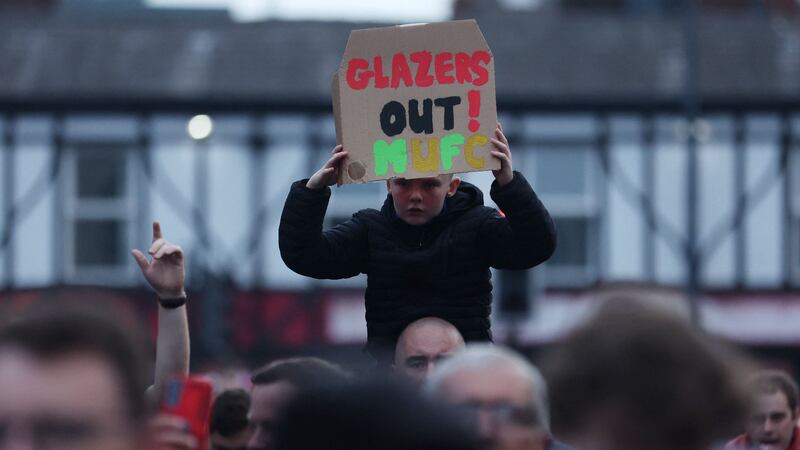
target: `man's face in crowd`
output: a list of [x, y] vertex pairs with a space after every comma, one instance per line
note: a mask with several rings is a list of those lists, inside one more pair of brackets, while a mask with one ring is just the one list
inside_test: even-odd
[[797, 418], [797, 412], [790, 409], [787, 398], [783, 392], [779, 391], [769, 394], [761, 394], [756, 397], [755, 408], [748, 419], [746, 431], [749, 438], [758, 448], [774, 450], [785, 450], [789, 447]]
[[251, 427], [247, 427], [233, 436], [223, 436], [218, 433], [214, 433], [210, 435], [211, 450], [246, 450], [249, 442], [253, 433], [253, 429]]
[[392, 196], [395, 210], [398, 216], [407, 223], [411, 225], [422, 225], [427, 223], [439, 214], [442, 210], [446, 196], [455, 194], [460, 183], [460, 179], [451, 175], [441, 175], [436, 177], [414, 179], [394, 178], [387, 181], [388, 189]]
[[252, 435], [247, 446], [247, 450], [269, 450], [273, 444], [275, 423], [279, 416], [280, 412], [293, 397], [296, 393], [296, 388], [288, 382], [280, 381], [274, 383], [255, 385], [251, 394], [251, 403], [249, 417], [253, 427]]
[[125, 398], [117, 377], [111, 365], [97, 356], [86, 353], [74, 353], [42, 361], [24, 352], [11, 349], [2, 349], [0, 353], [0, 448], [8, 450], [34, 449], [43, 450], [66, 449], [85, 450], [138, 450], [145, 447], [143, 432], [135, 428], [131, 423]]
[[547, 442], [548, 434], [538, 426], [534, 402], [534, 393], [528, 377], [518, 368], [510, 364], [504, 364], [491, 368], [464, 368], [445, 379], [441, 390], [444, 400], [464, 407], [475, 414], [479, 432], [492, 450], [545, 450]]
[[464, 341], [456, 329], [448, 324], [438, 321], [430, 321], [420, 325], [413, 324], [400, 336], [395, 352], [394, 368], [399, 373], [418, 384], [424, 380], [439, 361], [443, 360], [464, 347]]

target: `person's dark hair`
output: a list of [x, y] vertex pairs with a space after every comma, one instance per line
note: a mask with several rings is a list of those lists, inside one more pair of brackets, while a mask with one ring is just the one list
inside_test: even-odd
[[593, 318], [570, 333], [563, 342], [552, 349], [543, 361], [542, 367], [549, 384], [551, 399], [551, 417], [554, 433], [579, 434], [586, 423], [595, 420], [605, 421], [603, 427], [620, 448], [656, 449], [665, 448], [699, 449], [736, 430], [745, 416], [747, 401], [741, 376], [743, 360], [722, 344], [709, 338], [678, 315], [631, 299], [614, 299], [607, 302]]
[[782, 371], [776, 370], [764, 370], [756, 373], [747, 382], [748, 393], [752, 396], [767, 394], [772, 394], [779, 392], [783, 393], [787, 400], [790, 410], [794, 413], [798, 404], [798, 385], [789, 375]]
[[391, 384], [386, 380], [378, 381], [372, 380], [331, 390], [311, 390], [301, 394], [286, 407], [275, 428], [275, 450], [284, 450], [474, 450], [483, 448], [470, 421], [464, 419], [454, 408], [420, 396], [419, 392], [408, 387]]
[[111, 312], [111, 308], [102, 307], [97, 310], [90, 311], [88, 306], [77, 308], [71, 306], [62, 308], [51, 305], [49, 310], [37, 310], [25, 316], [6, 322], [0, 329], [0, 349], [9, 348], [21, 350], [42, 361], [54, 360], [74, 354], [85, 353], [94, 355], [108, 363], [114, 371], [128, 408], [128, 413], [133, 422], [139, 425], [143, 424], [147, 413], [144, 395], [147, 384], [147, 368], [143, 358], [142, 341], [127, 328], [106, 318], [114, 315], [102, 316], [102, 312]]
[[216, 433], [224, 437], [231, 437], [241, 432], [248, 427], [249, 423], [248, 418], [248, 413], [250, 405], [250, 398], [248, 393], [241, 389], [234, 389], [224, 391], [217, 396], [212, 407], [209, 434]]
[[339, 366], [320, 358], [308, 357], [296, 357], [275, 361], [256, 371], [251, 380], [254, 385], [264, 385], [284, 381], [289, 383], [301, 391], [323, 387], [337, 387], [350, 381], [350, 374]]

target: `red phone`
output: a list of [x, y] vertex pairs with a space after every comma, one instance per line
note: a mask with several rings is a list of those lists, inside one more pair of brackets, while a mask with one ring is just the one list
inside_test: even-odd
[[189, 423], [191, 433], [197, 440], [199, 450], [207, 450], [210, 414], [212, 399], [212, 385], [207, 379], [195, 376], [170, 378], [164, 385], [161, 412], [183, 418]]

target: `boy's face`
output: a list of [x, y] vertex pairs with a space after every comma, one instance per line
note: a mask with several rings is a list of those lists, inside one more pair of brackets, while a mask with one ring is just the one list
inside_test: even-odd
[[395, 210], [398, 216], [407, 223], [411, 225], [422, 225], [427, 223], [441, 212], [446, 197], [454, 194], [460, 184], [460, 179], [451, 175], [441, 175], [434, 177], [414, 179], [394, 178], [387, 181], [387, 187], [392, 196]]

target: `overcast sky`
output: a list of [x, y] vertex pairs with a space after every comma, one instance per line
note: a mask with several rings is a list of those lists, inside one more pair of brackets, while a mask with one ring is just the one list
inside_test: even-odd
[[228, 8], [235, 20], [249, 21], [273, 18], [292, 20], [301, 19], [320, 20], [377, 21], [399, 23], [439, 21], [450, 19], [453, 0], [401, 0], [397, 1], [371, 0], [144, 0], [152, 7], [183, 7]]

